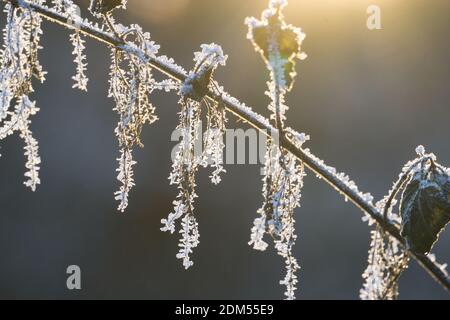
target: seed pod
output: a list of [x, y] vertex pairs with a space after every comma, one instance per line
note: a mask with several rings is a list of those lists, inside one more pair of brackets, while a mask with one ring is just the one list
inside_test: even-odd
[[416, 253], [425, 254], [429, 253], [434, 244], [437, 240], [440, 233], [450, 221], [450, 176], [444, 171], [433, 164], [428, 168], [426, 168], [414, 174], [411, 180], [406, 187], [403, 194], [400, 209], [402, 217], [402, 223], [401, 234], [406, 239], [406, 243], [409, 249]]
[[103, 15], [107, 14], [117, 8], [120, 7], [124, 8], [126, 3], [126, 0], [91, 0], [90, 6], [89, 9], [92, 14], [96, 16], [99, 15]]

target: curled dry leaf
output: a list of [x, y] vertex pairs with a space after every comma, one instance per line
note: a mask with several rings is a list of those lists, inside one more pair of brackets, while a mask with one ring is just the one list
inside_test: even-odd
[[429, 253], [434, 244], [437, 240], [440, 233], [450, 221], [450, 178], [447, 172], [432, 162], [430, 166], [423, 168], [414, 174], [404, 191], [401, 204], [402, 226], [402, 235], [406, 240], [408, 248], [414, 252], [425, 254]]

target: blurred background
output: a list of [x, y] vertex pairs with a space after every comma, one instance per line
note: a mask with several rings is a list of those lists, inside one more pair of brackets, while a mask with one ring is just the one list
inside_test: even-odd
[[[23, 145], [16, 135], [1, 142], [0, 176], [0, 298], [121, 299], [281, 299], [284, 289], [277, 282], [284, 277], [284, 263], [273, 250], [265, 253], [254, 252], [247, 244], [251, 226], [262, 200], [260, 165], [228, 166], [221, 186], [211, 187], [204, 169], [198, 180], [200, 197], [197, 202], [197, 214], [200, 225], [201, 243], [193, 254], [195, 266], [186, 272], [176, 257], [178, 237], [159, 232], [160, 220], [170, 212], [177, 190], [167, 180], [171, 167], [170, 155], [173, 145], [169, 137], [177, 122], [177, 95], [155, 95], [154, 101], [160, 121], [143, 131], [144, 149], [136, 151], [136, 184], [127, 214], [117, 213], [113, 193], [118, 187], [115, 170], [118, 150], [113, 131], [117, 120], [111, 99], [107, 98], [109, 54], [106, 46], [87, 40], [89, 94], [71, 89], [74, 66], [67, 30], [45, 22], [41, 62], [49, 73], [45, 84], [36, 86], [35, 98], [42, 110], [33, 119], [32, 129], [40, 143], [42, 184], [35, 194], [23, 187], [24, 162]], [[414, 148], [420, 144], [436, 154], [442, 164], [450, 166], [449, 129], [450, 44], [448, 39], [450, 2], [446, 0], [319, 0], [291, 0], [286, 12], [287, 21], [302, 28], [307, 35], [303, 48], [309, 57], [297, 66], [299, 77], [289, 100], [288, 125], [311, 135], [310, 149], [330, 164], [348, 173], [365, 192], [371, 192], [378, 200], [387, 193], [405, 162], [415, 157]], [[232, 94], [266, 115], [268, 101], [264, 94], [268, 75], [262, 60], [246, 38], [247, 29], [243, 22], [246, 16], [259, 16], [267, 4], [267, 0], [128, 0], [128, 12], [117, 15], [122, 24], [139, 23], [161, 47], [160, 53], [169, 55], [186, 68], [192, 67], [193, 52], [203, 43], [215, 42], [222, 45], [229, 58], [227, 67], [219, 70], [215, 76]], [[369, 246], [369, 229], [360, 212], [311, 173], [306, 179], [302, 207], [296, 211], [298, 238], [295, 253], [302, 268], [299, 274], [299, 299], [358, 299]], [[400, 280], [400, 298], [405, 299], [449, 299], [449, 295], [413, 261]], [[66, 290], [66, 267], [74, 264], [82, 268], [82, 291]], [[383, 30], [369, 31], [366, 26], [366, 9], [371, 4], [380, 5]], [[450, 230], [446, 230], [434, 250], [440, 262], [450, 262]], [[88, 18], [87, 1], [76, 1]]]

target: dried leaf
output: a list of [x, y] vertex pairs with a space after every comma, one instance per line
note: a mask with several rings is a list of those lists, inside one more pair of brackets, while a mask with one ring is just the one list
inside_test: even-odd
[[446, 172], [437, 167], [432, 164], [426, 171], [422, 170], [416, 173], [406, 187], [401, 202], [402, 227], [401, 231], [406, 240], [408, 248], [414, 252], [425, 254], [429, 253], [434, 244], [437, 240], [440, 233], [450, 221], [450, 177]]
[[272, 50], [271, 46], [272, 42], [277, 44], [280, 57], [284, 62], [285, 79], [287, 83], [287, 87], [290, 88], [296, 75], [295, 70], [295, 62], [294, 58], [299, 55], [301, 49], [300, 48], [299, 35], [292, 26], [287, 26], [283, 24], [282, 16], [276, 15], [269, 19], [267, 26], [258, 26], [253, 28], [253, 37], [255, 45], [259, 48], [261, 53], [266, 60], [270, 62], [270, 55]]

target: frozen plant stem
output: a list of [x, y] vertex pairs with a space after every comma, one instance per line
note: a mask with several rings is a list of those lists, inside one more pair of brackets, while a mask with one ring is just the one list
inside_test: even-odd
[[[268, 244], [263, 240], [264, 234], [268, 234], [273, 238], [277, 254], [285, 258], [286, 266], [286, 277], [279, 283], [286, 286], [285, 296], [289, 300], [294, 300], [298, 282], [298, 278], [296, 274], [300, 267], [293, 253], [293, 247], [297, 239], [295, 224], [295, 209], [301, 205], [301, 192], [303, 188], [305, 175], [303, 163], [284, 148], [277, 143], [278, 138], [274, 137], [267, 147], [263, 182], [263, 205], [258, 211], [259, 216], [255, 221], [252, 229], [250, 245], [257, 250], [264, 251]], [[305, 37], [300, 28], [286, 24], [282, 11], [287, 4], [287, 0], [270, 0], [268, 9], [263, 12], [261, 20], [254, 18], [247, 18], [246, 23], [249, 28], [247, 37], [252, 43], [256, 52], [260, 53], [270, 73], [267, 95], [271, 101], [268, 108], [272, 113], [270, 119], [274, 121], [278, 136], [283, 135], [285, 130], [284, 126], [285, 114], [289, 107], [285, 103], [285, 96], [292, 88], [296, 74], [295, 70], [296, 58], [306, 58], [306, 54], [301, 54], [301, 44]], [[299, 149], [307, 139], [306, 136], [297, 139]]]
[[[325, 181], [332, 187], [364, 212], [371, 216], [384, 230], [404, 245], [405, 241], [396, 225], [384, 219], [382, 213], [360, 192], [345, 179], [334, 171], [308, 150], [299, 148], [289, 132], [284, 132], [280, 137], [280, 145], [299, 159], [321, 179]], [[113, 35], [82, 22], [79, 26], [79, 31], [89, 37], [115, 48], [137, 56], [143, 61], [148, 63], [155, 69], [180, 82], [185, 82], [187, 74], [167, 59], [163, 59], [149, 55], [133, 46], [124, 42]], [[206, 97], [215, 103], [222, 103], [228, 111], [257, 129], [267, 134], [276, 133], [276, 129], [270, 125], [268, 120], [254, 112], [236, 99], [224, 93], [220, 95], [210, 89]], [[52, 22], [58, 23], [69, 29], [74, 29], [74, 26], [68, 23], [68, 17], [36, 3], [30, 3], [24, 0], [1, 0], [31, 10]], [[428, 256], [414, 253], [409, 251], [410, 255], [446, 290], [450, 291], [450, 279]]]

